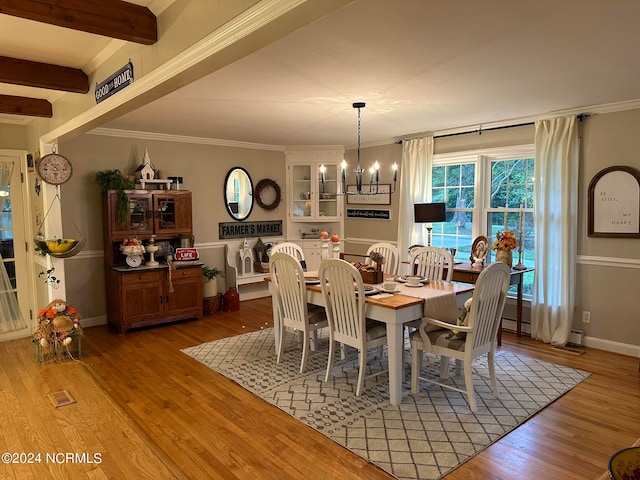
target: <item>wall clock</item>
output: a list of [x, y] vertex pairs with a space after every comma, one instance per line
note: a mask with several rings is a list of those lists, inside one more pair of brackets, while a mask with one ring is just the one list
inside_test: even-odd
[[41, 179], [45, 182], [52, 185], [59, 185], [65, 183], [71, 178], [72, 172], [72, 166], [68, 159], [61, 155], [56, 153], [52, 153], [44, 156], [40, 159], [37, 165], [37, 172]]

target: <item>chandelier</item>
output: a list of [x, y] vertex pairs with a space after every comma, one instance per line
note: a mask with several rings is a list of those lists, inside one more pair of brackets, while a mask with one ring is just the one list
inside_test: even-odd
[[[367, 105], [363, 102], [356, 102], [351, 105], [358, 110], [357, 131], [357, 166], [352, 170], [355, 175], [356, 190], [348, 190], [347, 185], [347, 164], [344, 158], [341, 164], [341, 191], [337, 194], [348, 195], [369, 195], [390, 194], [395, 192], [396, 187], [398, 166], [395, 161], [392, 166], [393, 182], [389, 192], [384, 188], [380, 190], [379, 177], [379, 172], [380, 166], [378, 161], [375, 161], [373, 165], [369, 168], [369, 179], [367, 191], [363, 190], [363, 175], [365, 171], [361, 166], [360, 161], [361, 131], [361, 109]], [[321, 178], [324, 179], [324, 173], [327, 167], [320, 165]]]

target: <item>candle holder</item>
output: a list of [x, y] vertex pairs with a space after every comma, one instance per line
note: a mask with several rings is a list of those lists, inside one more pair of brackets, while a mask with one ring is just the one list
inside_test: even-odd
[[518, 262], [513, 268], [517, 270], [524, 270], [527, 268], [523, 263], [523, 231], [521, 228], [519, 231], [519, 239], [518, 244], [519, 242], [518, 255]]

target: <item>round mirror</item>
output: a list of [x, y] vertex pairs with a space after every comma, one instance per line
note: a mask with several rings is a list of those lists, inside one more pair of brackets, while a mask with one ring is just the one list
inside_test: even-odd
[[253, 207], [253, 186], [251, 178], [246, 170], [240, 167], [237, 167], [230, 170], [226, 176], [224, 186], [224, 201], [228, 212], [235, 220], [245, 220], [250, 214]]

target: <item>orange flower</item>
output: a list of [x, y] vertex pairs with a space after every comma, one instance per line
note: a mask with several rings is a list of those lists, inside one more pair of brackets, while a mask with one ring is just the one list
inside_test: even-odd
[[499, 230], [496, 235], [497, 240], [492, 244], [492, 249], [512, 250], [518, 247], [514, 231], [507, 231], [503, 232]]

